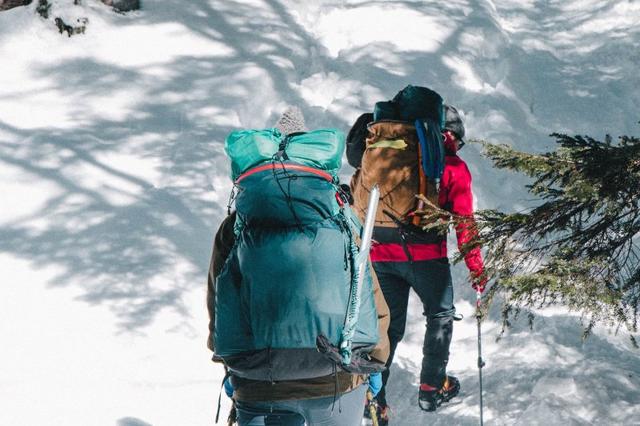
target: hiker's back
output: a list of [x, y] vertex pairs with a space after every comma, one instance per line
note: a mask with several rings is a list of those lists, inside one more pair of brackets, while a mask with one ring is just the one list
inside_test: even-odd
[[[275, 128], [259, 131], [243, 131], [242, 136], [232, 133], [227, 140], [226, 150], [230, 154], [236, 187], [236, 242], [225, 265], [216, 281], [215, 351], [235, 376], [262, 381], [296, 380], [331, 375], [337, 368], [336, 364], [317, 350], [315, 341], [321, 334], [337, 347], [340, 341], [351, 293], [357, 247], [349, 222], [348, 206], [341, 205], [336, 177], [345, 140], [340, 131], [323, 130], [284, 137]], [[354, 340], [354, 351], [371, 349], [378, 341], [377, 318], [370, 278], [367, 274], [360, 302], [360, 314]], [[241, 149], [233, 144], [259, 144], [266, 141], [267, 146]]]
[[364, 149], [358, 169], [351, 182], [354, 199], [354, 209], [360, 217], [363, 217], [371, 187], [377, 183], [381, 189], [380, 203], [376, 216], [376, 227], [397, 227], [399, 223], [407, 222], [408, 214], [415, 210], [417, 206], [416, 194], [422, 193], [434, 204], [438, 203], [437, 184], [441, 172], [428, 177], [421, 173], [422, 161], [421, 156], [427, 156], [429, 161], [445, 161], [437, 158], [440, 152], [429, 152], [421, 141], [419, 135], [420, 127], [426, 126], [429, 136], [433, 136], [435, 146], [441, 143], [440, 129], [444, 110], [442, 99], [436, 92], [423, 87], [407, 86], [390, 101], [377, 103], [372, 117], [374, 121], [368, 124]]

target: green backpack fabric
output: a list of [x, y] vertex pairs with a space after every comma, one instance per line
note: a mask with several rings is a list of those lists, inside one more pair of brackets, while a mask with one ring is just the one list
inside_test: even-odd
[[225, 142], [225, 152], [231, 160], [232, 180], [236, 180], [242, 173], [251, 168], [270, 161], [281, 152], [283, 160], [288, 160], [329, 172], [336, 176], [341, 166], [342, 156], [345, 149], [345, 140], [344, 133], [336, 129], [320, 129], [308, 132], [284, 135], [276, 128], [258, 130], [245, 130], [235, 131], [229, 134]]
[[[343, 365], [328, 353], [339, 348], [345, 319], [351, 300], [358, 249], [355, 242], [355, 232], [349, 224], [352, 214], [336, 195], [340, 191], [336, 175], [344, 147], [344, 139], [341, 132], [330, 130], [311, 132], [290, 137], [284, 151], [289, 159], [284, 161], [280, 143], [275, 145], [279, 132], [269, 129], [264, 131], [234, 132], [227, 140], [227, 151], [232, 161], [236, 185], [236, 241], [222, 270], [216, 278], [215, 323], [214, 338], [216, 355], [223, 359], [231, 373], [240, 377], [264, 381], [305, 379], [330, 375], [340, 368], [352, 372], [381, 371], [385, 365], [368, 360], [368, 354], [378, 342], [378, 322], [370, 271], [366, 272], [352, 347], [352, 363]], [[332, 173], [318, 173], [319, 168], [308, 167], [311, 162]], [[267, 148], [251, 147], [266, 142]], [[325, 343], [320, 349], [319, 339]]]

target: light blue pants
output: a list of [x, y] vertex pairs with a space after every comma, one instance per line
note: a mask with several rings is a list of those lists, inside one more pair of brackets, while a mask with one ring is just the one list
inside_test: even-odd
[[312, 426], [357, 426], [361, 424], [365, 403], [366, 385], [362, 385], [350, 392], [338, 395], [334, 402], [334, 396], [322, 398], [299, 400], [293, 400], [262, 402], [247, 402], [237, 401], [236, 405], [238, 417], [238, 425], [243, 426], [300, 426], [306, 424]]

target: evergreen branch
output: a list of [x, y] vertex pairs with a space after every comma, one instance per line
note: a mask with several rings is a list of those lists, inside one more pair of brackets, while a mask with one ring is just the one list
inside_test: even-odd
[[593, 326], [599, 322], [626, 326], [633, 333], [637, 328], [638, 306], [640, 302], [640, 250], [636, 244], [640, 231], [640, 139], [622, 135], [615, 144], [608, 135], [603, 142], [590, 137], [553, 134], [559, 146], [556, 151], [539, 154], [522, 153], [506, 145], [496, 145], [480, 140], [470, 141], [482, 144], [486, 156], [492, 160], [497, 168], [513, 170], [525, 174], [534, 180], [526, 189], [543, 202], [528, 211], [509, 214], [493, 210], [478, 211], [473, 218], [456, 216], [430, 205], [431, 219], [439, 217], [439, 226], [455, 226], [472, 221], [476, 231], [474, 240], [462, 246], [457, 262], [471, 249], [484, 245], [487, 274], [496, 281], [490, 294], [504, 294], [503, 325], [522, 308], [532, 308], [560, 304], [582, 313], [586, 321], [584, 335], [588, 336]]

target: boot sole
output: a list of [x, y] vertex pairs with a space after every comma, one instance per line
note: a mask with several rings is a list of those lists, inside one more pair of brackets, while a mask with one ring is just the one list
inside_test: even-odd
[[[455, 391], [442, 396], [442, 398], [435, 401], [435, 406], [431, 406], [427, 408], [424, 408], [420, 403], [420, 399], [419, 402], [419, 406], [422, 411], [429, 412], [435, 412], [439, 406], [440, 407], [443, 403], [446, 403], [455, 397], [459, 395], [460, 390], [459, 386]], [[429, 404], [429, 402], [423, 400], [421, 401], [425, 401], [425, 403]]]

